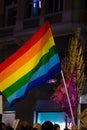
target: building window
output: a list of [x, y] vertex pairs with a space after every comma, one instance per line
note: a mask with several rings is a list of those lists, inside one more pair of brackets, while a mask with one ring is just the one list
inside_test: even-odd
[[85, 0], [85, 9], [87, 9], [87, 0]]
[[10, 0], [7, 2], [5, 2], [5, 26], [15, 25], [16, 21], [16, 17], [17, 7], [17, 3], [16, 5], [17, 1], [16, 0], [10, 1]]
[[48, 11], [46, 12], [51, 13], [63, 11], [63, 5], [64, 1], [63, 3], [64, 0], [49, 0], [49, 5], [48, 3], [49, 7], [48, 5]]
[[25, 5], [25, 15], [24, 13], [25, 18], [31, 18], [29, 17], [39, 16], [40, 15], [41, 7], [41, 0], [27, 0], [26, 4]]
[[12, 8], [6, 8], [6, 12], [5, 23], [6, 26], [15, 25], [16, 21], [16, 9], [17, 11], [16, 7]]
[[5, 0], [5, 7], [7, 5], [11, 5], [13, 1], [16, 5], [17, 1], [18, 0]]

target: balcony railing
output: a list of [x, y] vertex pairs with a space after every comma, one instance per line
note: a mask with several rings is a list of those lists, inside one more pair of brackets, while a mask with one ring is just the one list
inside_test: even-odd
[[[74, 17], [74, 15], [76, 11], [67, 10], [67, 11], [57, 13], [51, 14], [47, 14], [42, 16], [38, 16], [26, 19], [25, 18], [22, 22], [21, 20], [22, 25], [20, 29], [19, 31], [18, 29], [18, 33], [24, 32], [24, 30], [30, 30], [28, 31], [35, 30], [35, 28], [39, 27], [44, 21], [48, 20], [50, 23], [51, 24], [56, 24], [56, 25], [60, 24], [64, 24], [66, 23], [68, 27], [69, 23], [73, 23], [71, 24], [75, 23], [84, 24], [86, 25], [83, 25], [87, 27], [87, 11], [81, 10], [78, 12], [78, 17]], [[21, 26], [17, 24], [13, 26], [11, 26], [0, 28], [0, 38], [7, 37], [7, 36], [11, 36], [17, 33], [17, 28], [18, 28], [17, 26]], [[16, 31], [15, 32], [15, 28], [16, 26]]]

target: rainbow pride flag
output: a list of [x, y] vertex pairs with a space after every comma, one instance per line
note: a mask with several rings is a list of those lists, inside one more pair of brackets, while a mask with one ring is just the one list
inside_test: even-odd
[[0, 90], [2, 93], [6, 98], [10, 105], [11, 105], [15, 104], [18, 99], [22, 98], [29, 89], [36, 87], [43, 84], [54, 75], [58, 72], [60, 71], [60, 62], [58, 54], [56, 50], [56, 49], [49, 22], [47, 20], [36, 33], [20, 48], [13, 54], [0, 64]]

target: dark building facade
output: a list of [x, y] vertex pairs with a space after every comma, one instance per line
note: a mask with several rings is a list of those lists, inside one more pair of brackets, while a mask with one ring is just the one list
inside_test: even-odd
[[[81, 27], [81, 33], [82, 43], [84, 47], [85, 60], [85, 64], [86, 64], [87, 58], [86, 50], [87, 38], [87, 0], [0, 0], [0, 63], [2, 62], [24, 44], [34, 33], [47, 19], [49, 21], [51, 26], [55, 42], [60, 58], [61, 61], [64, 56], [64, 55], [67, 51], [69, 42], [69, 40], [74, 34], [77, 27]], [[38, 86], [38, 87], [34, 89], [29, 91], [24, 99], [21, 99], [16, 105], [11, 108], [9, 106], [7, 102], [3, 96], [3, 111], [15, 111], [15, 118], [19, 118], [21, 120], [27, 120], [32, 124], [33, 124], [34, 116], [34, 111], [62, 111], [62, 110], [59, 104], [56, 104], [50, 101], [50, 97], [54, 90], [55, 86], [55, 84], [47, 84], [47, 83], [42, 86]], [[85, 69], [86, 75], [87, 73], [87, 66]], [[85, 94], [87, 94], [87, 89], [85, 89]]]

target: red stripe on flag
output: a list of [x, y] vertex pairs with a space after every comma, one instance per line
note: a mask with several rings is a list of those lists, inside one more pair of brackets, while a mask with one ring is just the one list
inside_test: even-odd
[[36, 44], [37, 41], [45, 34], [48, 29], [49, 28], [50, 28], [49, 22], [47, 22], [49, 21], [45, 22], [41, 28], [29, 39], [26, 43], [13, 54], [0, 64], [0, 72], [5, 69], [5, 68], [11, 64], [21, 56], [27, 51], [35, 44]]

